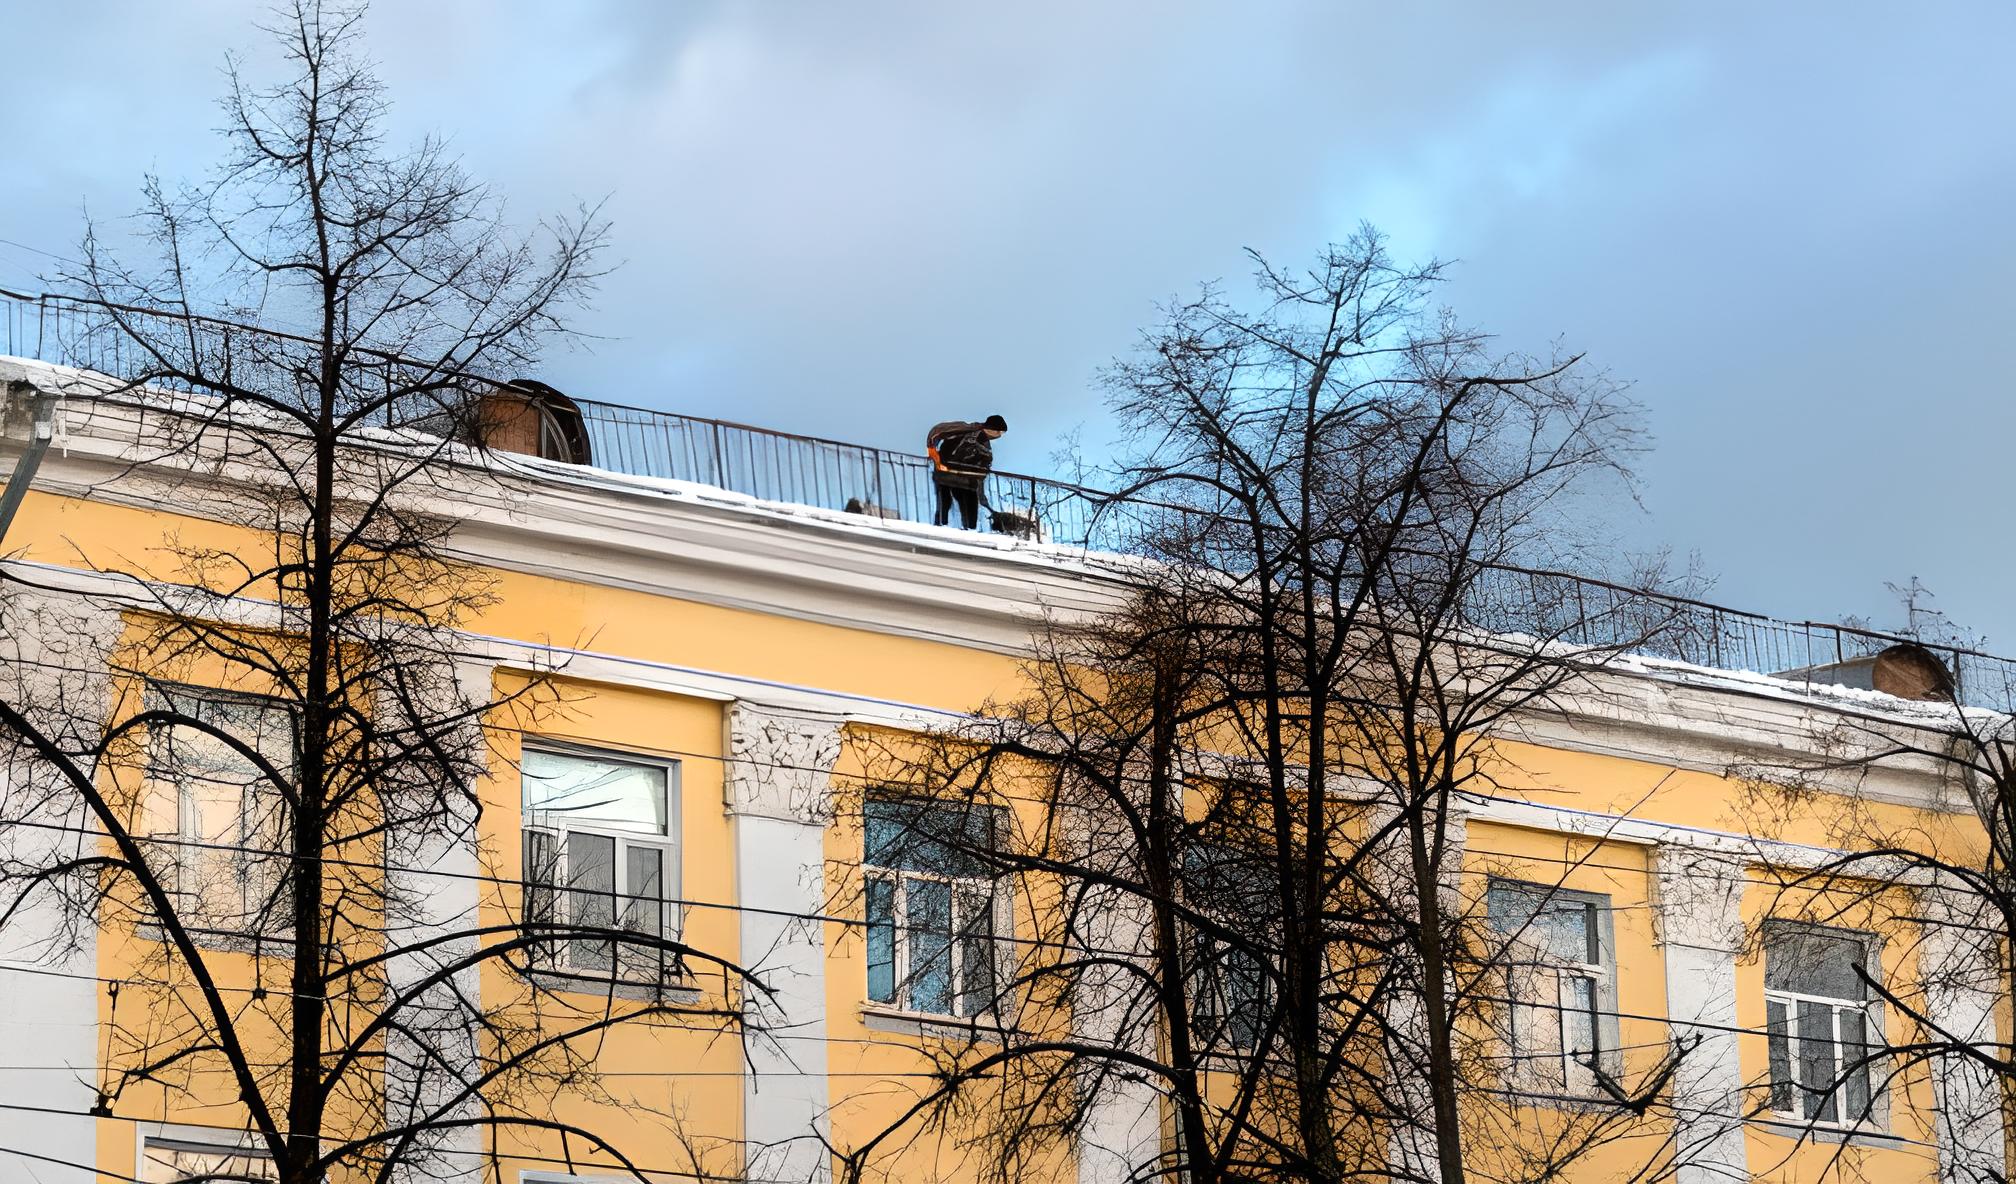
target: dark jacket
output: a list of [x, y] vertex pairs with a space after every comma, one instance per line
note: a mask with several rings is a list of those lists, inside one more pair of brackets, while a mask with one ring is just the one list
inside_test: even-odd
[[936, 449], [939, 465], [933, 477], [941, 485], [963, 488], [980, 488], [992, 465], [992, 442], [983, 424], [969, 421], [948, 421], [933, 426], [927, 435], [927, 449]]

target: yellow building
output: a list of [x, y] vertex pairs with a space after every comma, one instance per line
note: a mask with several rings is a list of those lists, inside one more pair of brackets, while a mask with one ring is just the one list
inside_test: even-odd
[[[473, 919], [498, 932], [541, 910], [664, 934], [760, 974], [774, 992], [759, 1000], [721, 974], [664, 965], [584, 941], [544, 953], [534, 986], [581, 1008], [661, 1007], [665, 1022], [610, 1032], [580, 1080], [535, 1103], [606, 1137], [655, 1179], [817, 1180], [900, 1113], [931, 1071], [930, 1051], [974, 1028], [963, 998], [989, 969], [950, 934], [1013, 932], [1017, 913], [983, 874], [905, 857], [877, 865], [872, 829], [834, 813], [870, 772], [850, 739], [923, 733], [1018, 691], [1033, 625], [1114, 605], [1124, 585], [1113, 566], [1070, 541], [952, 530], [874, 513], [887, 505], [916, 517], [917, 471], [874, 452], [760, 437], [728, 426], [587, 407], [585, 464], [563, 405], [522, 441], [505, 478], [460, 481], [455, 556], [494, 578], [495, 595], [459, 627], [455, 678], [495, 696], [535, 683], [552, 694], [548, 709], [499, 708], [479, 822], [466, 843], [389, 858], [381, 870], [445, 930]], [[1574, 1181], [1618, 1180], [1663, 1163], [1686, 1184], [1743, 1179], [1933, 1181], [2004, 1167], [2002, 1115], [1994, 1085], [1963, 1068], [1874, 1080], [1819, 1101], [1796, 1090], [1809, 1058], [1832, 1058], [1883, 1031], [1882, 1008], [1843, 967], [1863, 959], [1900, 991], [1952, 942], [1910, 939], [1849, 911], [1803, 928], [1783, 873], [1835, 859], [1837, 810], [1759, 835], [1753, 794], [1731, 768], [1804, 752], [1835, 718], [1923, 719], [1923, 707], [1883, 695], [1650, 659], [1619, 666], [1567, 713], [1528, 720], [1513, 763], [1526, 783], [1462, 803], [1463, 888], [1497, 916], [1532, 915], [1537, 890], [1561, 919], [1547, 929], [1553, 981], [1590, 1007], [1545, 1010], [1525, 1022], [1543, 1050], [1507, 1088], [1558, 1096], [1565, 1111], [1596, 1086], [1571, 1054], [1578, 1043], [1634, 1072], [1683, 1039], [1691, 1052], [1636, 1136], [1593, 1151], [1569, 1173]], [[36, 393], [57, 395], [53, 442], [5, 539], [8, 620], [66, 621], [60, 633], [13, 637], [18, 660], [98, 673], [96, 695], [186, 694], [261, 746], [276, 733], [252, 686], [209, 686], [200, 655], [179, 670], [116, 671], [120, 642], [168, 588], [217, 578], [186, 566], [191, 543], [224, 555], [262, 540], [202, 512], [242, 477], [142, 446], [152, 421], [140, 398], [104, 395], [86, 374], [0, 358], [11, 452], [18, 452]], [[230, 1083], [200, 1080], [100, 1096], [120, 1052], [106, 1036], [147, 1005], [133, 933], [110, 920], [53, 943], [61, 918], [39, 906], [7, 919], [0, 939], [0, 1180], [42, 1181], [178, 1179], [201, 1171], [261, 1171]], [[179, 889], [192, 910], [232, 910], [261, 889], [257, 864], [228, 853], [263, 841], [259, 812], [217, 792], [246, 754], [196, 742], [151, 761], [149, 777], [181, 787], [155, 803], [161, 837], [189, 846]], [[1118, 1088], [1095, 1100], [1079, 1145], [1030, 1170], [1031, 1177], [1119, 1182], [1157, 1154], [1171, 1123], [1149, 1090]], [[619, 1178], [609, 1155], [524, 1128], [446, 1147], [437, 1175], [528, 1184]], [[1935, 764], [1893, 761], [1860, 772], [1842, 799], [1963, 841], [1976, 827], [1965, 800]], [[951, 1136], [896, 1140], [872, 1172], [903, 1181], [970, 1177]], [[1937, 1002], [1951, 1030], [1992, 1038], [2001, 1000], [1978, 988]], [[523, 979], [494, 961], [464, 984], [490, 1004], [532, 998]], [[803, 462], [795, 487], [734, 456], [755, 440]], [[260, 934], [217, 933], [211, 940], [256, 964]], [[256, 967], [228, 988], [262, 990]]]

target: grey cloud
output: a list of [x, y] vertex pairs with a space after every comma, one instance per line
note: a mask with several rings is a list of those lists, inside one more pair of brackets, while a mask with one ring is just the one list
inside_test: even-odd
[[[583, 7], [455, 2], [380, 4], [371, 33], [407, 132], [442, 129], [523, 218], [609, 194], [622, 267], [583, 326], [605, 339], [551, 359], [549, 379], [569, 391], [907, 447], [933, 419], [1002, 410], [1016, 422], [1003, 463], [1041, 469], [1053, 437], [1079, 423], [1103, 431], [1089, 377], [1151, 319], [1153, 302], [1213, 277], [1243, 282], [1243, 245], [1291, 258], [1371, 217], [1393, 231], [1399, 251], [1462, 260], [1447, 296], [1464, 317], [1527, 349], [1562, 340], [1636, 383], [1660, 447], [1644, 463], [1647, 516], [1617, 515], [1625, 538], [1701, 550], [1726, 599], [1794, 616], [1884, 612], [1882, 579], [1921, 574], [1956, 616], [2016, 643], [2016, 614], [1999, 595], [2016, 565], [1991, 539], [2011, 421], [2001, 341], [2016, 309], [2006, 278], [2016, 263], [2010, 9], [1987, 1], [1939, 8], [1940, 20], [1872, 6], [1092, 5], [605, 3]], [[42, 7], [10, 16], [13, 81], [40, 100], [33, 120], [16, 120], [0, 180], [0, 236], [59, 251], [74, 241], [79, 200], [101, 213], [129, 208], [141, 170], [193, 175], [209, 157], [220, 51], [253, 42], [250, 4]], [[27, 283], [35, 257], [0, 246], [0, 283]]]

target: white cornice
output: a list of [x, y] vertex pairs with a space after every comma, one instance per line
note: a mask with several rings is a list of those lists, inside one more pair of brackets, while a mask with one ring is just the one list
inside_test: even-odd
[[[490, 467], [463, 466], [435, 480], [468, 516], [451, 544], [460, 558], [498, 568], [1007, 653], [1027, 653], [1030, 629], [1046, 619], [1068, 620], [1118, 604], [1124, 592], [1128, 561], [1063, 547], [757, 500], [689, 483], [638, 478], [533, 461], [500, 458]], [[74, 401], [59, 422], [58, 450], [45, 461], [36, 485], [44, 490], [113, 504], [203, 514], [202, 497], [227, 496], [242, 487], [186, 454], [152, 455], [134, 443], [148, 431], [139, 409], [119, 401]]]
[[463, 558], [487, 565], [1016, 655], [1028, 652], [1030, 629], [1045, 619], [1070, 620], [1116, 605], [1124, 593], [1119, 571], [1051, 547], [979, 546], [938, 529], [834, 522], [831, 512], [786, 510], [573, 484], [530, 483], [508, 506], [495, 496], [480, 496], [454, 544]]
[[[1116, 606], [1124, 596], [1130, 562], [1066, 548], [775, 503], [684, 482], [660, 481], [536, 461], [500, 460], [484, 469], [467, 465], [441, 478], [439, 493], [468, 511], [455, 543], [462, 558], [496, 568], [1013, 655], [1028, 653], [1030, 631], [1048, 620], [1070, 620]], [[1557, 710], [1524, 716], [1512, 734], [1546, 745], [1721, 773], [1736, 765], [1810, 754], [1813, 738], [1828, 721], [1863, 718], [1894, 727], [1924, 726], [1927, 717], [1885, 713], [1867, 697], [1837, 702], [1752, 676], [1648, 665], [1645, 669], [1597, 673], [1557, 700]], [[59, 425], [58, 451], [45, 460], [38, 487], [107, 503], [184, 512], [205, 497], [228, 496], [233, 487], [186, 454], [143, 458], [136, 443], [158, 414], [117, 399], [81, 398], [73, 391]], [[1858, 777], [1857, 789], [1888, 801], [1957, 804], [1930, 762], [1897, 761]], [[620, 656], [576, 653], [576, 664], [624, 663]], [[709, 675], [716, 694], [734, 694], [719, 682], [732, 676]]]
[[[1529, 711], [1499, 728], [1502, 735], [1541, 746], [1642, 761], [1721, 776], [1754, 775], [1770, 780], [1773, 769], [1823, 788], [1896, 804], [1963, 812], [1970, 808], [1950, 766], [1919, 755], [1862, 761], [1878, 752], [1877, 735], [1908, 739], [1923, 747], [1937, 740], [1925, 716], [1889, 716], [1863, 707], [1746, 688], [1740, 681], [1727, 685], [1681, 681], [1653, 673], [1597, 671], [1554, 694], [1552, 708]], [[1820, 769], [1819, 739], [1832, 732], [1844, 750], [1830, 754], [1837, 769]]]

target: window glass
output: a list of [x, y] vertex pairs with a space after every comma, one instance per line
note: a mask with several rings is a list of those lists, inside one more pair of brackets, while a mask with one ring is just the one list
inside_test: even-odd
[[1279, 911], [1276, 880], [1267, 859], [1220, 844], [1201, 843], [1188, 848], [1184, 858], [1184, 889], [1187, 899], [1226, 917], [1256, 920], [1272, 916]]
[[[292, 770], [296, 745], [293, 714], [278, 700], [182, 686], [157, 684], [150, 689], [157, 708], [169, 710], [236, 738], [284, 773]], [[170, 726], [159, 729], [161, 747], [157, 748], [157, 767], [165, 766], [186, 777], [203, 778], [241, 786], [263, 779], [256, 763], [245, 754], [210, 731], [195, 726]]]
[[1791, 1065], [1791, 1049], [1789, 1004], [1784, 1000], [1769, 999], [1767, 1003], [1767, 1030], [1771, 1107], [1774, 1111], [1785, 1112], [1793, 1110], [1796, 1103]]
[[[1191, 986], [1197, 1039], [1208, 1048], [1250, 1050], [1257, 1047], [1265, 1020], [1268, 985], [1265, 963], [1252, 949], [1228, 943], [1219, 936], [1200, 933], [1191, 954], [1196, 976]], [[1216, 844], [1198, 844], [1185, 851], [1184, 891], [1186, 902], [1230, 928], [1264, 935], [1267, 919], [1278, 915], [1273, 878], [1263, 861], [1233, 848]]]
[[1598, 901], [1585, 894], [1551, 891], [1544, 887], [1496, 880], [1488, 888], [1487, 911], [1492, 927], [1503, 934], [1519, 937], [1553, 959], [1568, 963], [1594, 964], [1602, 962]]
[[994, 903], [991, 891], [963, 884], [957, 894], [959, 955], [958, 962], [966, 970], [961, 979], [959, 1014], [970, 1016], [981, 1013], [991, 1006], [995, 997], [994, 936]]
[[1561, 982], [1563, 1015], [1563, 1049], [1572, 1061], [1599, 1052], [1597, 984], [1593, 978], [1578, 975], [1564, 977]]
[[1871, 961], [1871, 942], [1865, 934], [1774, 921], [1764, 933], [1770, 1107], [1774, 1112], [1815, 1123], [1853, 1125], [1875, 1121], [1881, 1091], [1873, 1083], [1873, 1058], [1883, 1048], [1873, 993], [1861, 969]]
[[868, 995], [870, 999], [880, 1002], [894, 1002], [896, 998], [895, 956], [896, 952], [895, 909], [896, 884], [891, 880], [873, 879], [867, 885], [869, 922], [867, 928]]
[[148, 728], [148, 825], [153, 838], [168, 840], [153, 853], [165, 881], [181, 898], [185, 917], [197, 930], [245, 935], [283, 936], [290, 924], [287, 797], [292, 785], [272, 782], [252, 757], [216, 733], [221, 732], [258, 753], [283, 778], [291, 779], [296, 765], [294, 714], [278, 700], [203, 688], [158, 683], [147, 688], [149, 709], [172, 712], [194, 722], [161, 724]]
[[943, 881], [914, 879], [905, 885], [911, 960], [910, 988], [912, 1009], [919, 1011], [949, 1013], [951, 988], [951, 885]]
[[[615, 839], [605, 835], [579, 833], [567, 835], [564, 845], [567, 861], [570, 924], [582, 929], [607, 930], [614, 927], [616, 906]], [[581, 938], [573, 943], [572, 958], [577, 969], [609, 970], [613, 953], [612, 941], [602, 938]]]
[[1868, 958], [1865, 940], [1850, 934], [1780, 924], [1767, 935], [1766, 986], [1768, 990], [1841, 999], [1866, 1000], [1868, 986], [1857, 969]]
[[991, 807], [913, 799], [879, 799], [864, 804], [864, 842], [866, 862], [877, 867], [930, 873], [958, 878], [980, 878], [992, 874], [987, 862], [979, 853], [993, 848], [996, 811]]
[[1493, 880], [1486, 889], [1486, 912], [1489, 925], [1507, 941], [1497, 957], [1503, 968], [1505, 1040], [1510, 1076], [1522, 1089], [1537, 1093], [1606, 1094], [1597, 1075], [1622, 1072], [1615, 998], [1617, 970], [1611, 932], [1610, 900], [1606, 895], [1508, 880]]
[[523, 805], [528, 816], [547, 826], [619, 831], [662, 836], [668, 834], [668, 773], [663, 765], [631, 763], [600, 757], [527, 748], [521, 758]]
[[1843, 1077], [1842, 1102], [1847, 1114], [1858, 1116], [1869, 1112], [1871, 1100], [1870, 1063], [1866, 1060], [1876, 1049], [1868, 1040], [1869, 1016], [1865, 1011], [1844, 1009], [1838, 1015], [1838, 1029], [1843, 1048]]
[[1810, 1000], [1799, 1000], [1796, 1011], [1799, 1036], [1797, 1040], [1798, 1081], [1808, 1092], [1814, 1110], [1808, 1116], [1824, 1121], [1836, 1121], [1836, 1101], [1832, 1087], [1835, 1081], [1836, 1056], [1833, 1011], [1826, 1003]]
[[527, 923], [576, 930], [624, 931], [636, 938], [557, 935], [539, 948], [539, 958], [559, 969], [656, 983], [678, 972], [674, 956], [658, 943], [676, 931], [677, 852], [670, 840], [672, 769], [669, 765], [602, 754], [550, 751], [528, 746], [521, 755], [521, 790], [524, 809], [524, 915]]
[[624, 927], [637, 932], [656, 932], [662, 929], [657, 903], [666, 896], [663, 881], [664, 854], [660, 849], [639, 845], [627, 848], [629, 903]]

